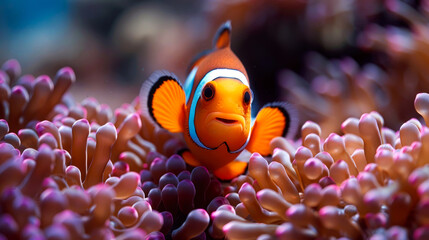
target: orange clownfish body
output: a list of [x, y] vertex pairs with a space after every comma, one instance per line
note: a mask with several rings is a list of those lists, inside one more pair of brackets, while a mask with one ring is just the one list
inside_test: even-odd
[[191, 66], [191, 71], [183, 87], [173, 74], [163, 71], [155, 72], [143, 86], [141, 92], [142, 106], [146, 108], [145, 112], [160, 126], [172, 132], [182, 132], [189, 149], [182, 154], [186, 162], [193, 166], [202, 165], [213, 171], [218, 178], [228, 180], [244, 172], [247, 166], [246, 162], [234, 161], [244, 149], [264, 155], [270, 154], [269, 143], [274, 137], [287, 135], [291, 119], [284, 103], [274, 103], [264, 106], [259, 112], [254, 122], [251, 121], [251, 107], [253, 96], [246, 71], [241, 62], [230, 48], [230, 41], [231, 27], [229, 21], [220, 27], [215, 37], [213, 50], [196, 60]]

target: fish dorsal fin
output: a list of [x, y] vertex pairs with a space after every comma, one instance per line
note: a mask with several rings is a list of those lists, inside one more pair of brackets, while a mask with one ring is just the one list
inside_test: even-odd
[[280, 136], [284, 136], [294, 134], [297, 122], [295, 119], [291, 118], [290, 112], [293, 111], [290, 106], [285, 103], [280, 102], [276, 102], [265, 105], [258, 113], [256, 119], [252, 128], [251, 136], [248, 144], [246, 149], [253, 153], [253, 152], [257, 152], [262, 155], [266, 156], [270, 154], [270, 143], [273, 138]]
[[185, 101], [185, 93], [180, 83], [175, 75], [166, 71], [155, 71], [143, 85], [140, 94], [142, 102], [142, 110], [146, 113], [160, 126], [172, 132], [183, 132], [184, 126], [184, 115], [186, 106]]
[[228, 47], [230, 47], [231, 35], [231, 22], [229, 21], [227, 21], [219, 27], [213, 41], [213, 48], [216, 49], [220, 49]]

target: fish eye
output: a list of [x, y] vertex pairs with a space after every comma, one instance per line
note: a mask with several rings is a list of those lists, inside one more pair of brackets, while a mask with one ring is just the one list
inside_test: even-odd
[[212, 99], [214, 97], [215, 93], [215, 88], [213, 84], [209, 83], [204, 87], [202, 97], [203, 95], [204, 100], [208, 101]]
[[244, 92], [243, 101], [247, 106], [249, 104], [251, 99], [251, 95], [249, 91], [250, 90], [247, 90]]

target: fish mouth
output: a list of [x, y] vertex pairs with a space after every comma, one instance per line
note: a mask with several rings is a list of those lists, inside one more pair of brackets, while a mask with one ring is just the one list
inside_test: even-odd
[[226, 124], [231, 124], [238, 123], [238, 121], [234, 119], [227, 119], [218, 117], [214, 118], [218, 121], [219, 121]]
[[233, 113], [213, 112], [209, 114], [208, 113], [207, 120], [209, 121], [213, 121], [229, 126], [237, 125], [241, 125], [243, 128], [245, 124], [245, 118], [241, 115]]

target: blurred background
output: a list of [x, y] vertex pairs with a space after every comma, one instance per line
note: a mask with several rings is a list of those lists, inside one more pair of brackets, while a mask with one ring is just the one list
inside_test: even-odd
[[340, 123], [349, 117], [359, 117], [363, 112], [378, 111], [383, 115], [387, 126], [395, 129], [411, 117], [417, 117], [413, 107], [413, 101], [416, 93], [429, 90], [428, 68], [429, 58], [429, 1], [403, 0], [274, 0], [267, 1], [249, 0], [176, 0], [154, 1], [119, 0], [38, 0], [3, 0], [0, 4], [0, 61], [15, 58], [21, 63], [23, 74], [31, 73], [35, 76], [46, 74], [52, 77], [59, 68], [70, 65], [75, 71], [78, 80], [72, 89], [72, 94], [78, 102], [90, 96], [114, 108], [132, 101], [138, 94], [143, 81], [155, 70], [164, 69], [175, 73], [182, 81], [186, 78], [188, 65], [195, 55], [204, 50], [211, 48], [212, 38], [220, 24], [227, 20], [232, 22], [232, 49], [242, 61], [247, 70], [256, 99], [256, 109], [271, 101], [287, 101], [293, 104], [297, 110], [301, 123], [310, 120], [320, 123], [324, 134], [339, 131]]

